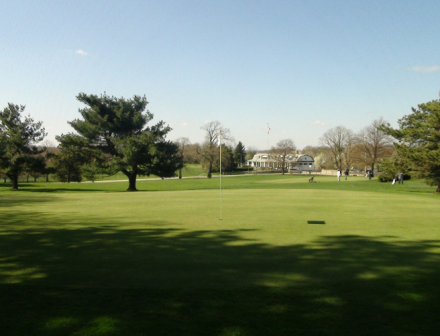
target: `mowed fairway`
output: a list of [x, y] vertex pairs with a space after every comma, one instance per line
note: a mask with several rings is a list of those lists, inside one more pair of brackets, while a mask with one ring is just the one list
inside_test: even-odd
[[349, 335], [437, 335], [439, 330], [440, 292], [438, 281], [440, 274], [440, 197], [419, 181], [393, 186], [356, 177], [337, 183], [334, 177], [318, 177], [321, 183], [306, 184], [304, 176], [244, 176], [223, 179], [222, 217], [220, 221], [220, 196], [217, 179], [148, 181], [138, 183], [139, 193], [125, 193], [126, 183], [23, 185], [21, 192], [10, 192], [3, 186], [0, 192], [0, 328], [7, 335]]

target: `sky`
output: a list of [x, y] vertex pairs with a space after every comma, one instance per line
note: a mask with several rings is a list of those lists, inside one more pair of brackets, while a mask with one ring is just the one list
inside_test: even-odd
[[79, 92], [128, 98], [139, 95], [148, 97], [148, 109], [154, 116], [153, 123], [163, 120], [173, 128], [167, 138], [171, 140], [186, 136], [193, 143], [203, 141], [204, 134], [201, 128], [207, 121], [220, 121], [224, 127], [229, 128], [236, 141], [263, 150], [283, 139], [291, 138], [298, 148], [319, 144], [319, 138], [330, 128], [341, 125], [357, 132], [381, 116], [397, 127], [397, 120], [411, 112], [411, 107], [439, 98], [440, 84], [440, 0], [395, 0], [269, 1], [221, 0], [154, 1], [46, 0], [42, 1], [2, 0], [0, 6], [0, 109], [5, 108], [8, 102], [26, 106], [26, 113], [42, 123], [48, 133], [47, 139], [55, 142], [55, 136], [74, 131], [67, 122], [81, 117], [77, 109], [85, 107], [75, 99]]

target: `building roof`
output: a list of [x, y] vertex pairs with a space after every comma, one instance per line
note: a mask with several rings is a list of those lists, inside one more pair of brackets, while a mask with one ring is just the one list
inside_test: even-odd
[[[314, 162], [314, 159], [309, 155], [298, 153], [291, 153], [293, 154], [288, 154], [286, 157], [286, 162]], [[270, 153], [266, 152], [262, 152], [254, 155], [252, 159], [247, 161], [261, 162], [274, 161], [279, 161], [278, 159], [274, 158], [274, 155]]]

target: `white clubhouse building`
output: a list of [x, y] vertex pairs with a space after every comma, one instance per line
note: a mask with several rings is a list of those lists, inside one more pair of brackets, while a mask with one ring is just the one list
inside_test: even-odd
[[[290, 171], [295, 171], [299, 172], [306, 171], [314, 171], [315, 168], [314, 163], [314, 159], [309, 155], [300, 154], [297, 150], [297, 152], [287, 155], [285, 161], [284, 168]], [[276, 169], [281, 169], [283, 164], [281, 160], [269, 153], [265, 152], [261, 152], [254, 155], [253, 159], [247, 161], [248, 165], [249, 166], [257, 168]]]

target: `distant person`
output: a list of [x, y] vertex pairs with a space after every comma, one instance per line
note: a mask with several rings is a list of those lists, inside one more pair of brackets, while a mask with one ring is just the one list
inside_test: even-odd
[[403, 184], [403, 172], [399, 172], [398, 175], [398, 182], [399, 184]]
[[392, 182], [392, 186], [393, 185], [395, 184], [398, 177], [398, 175], [396, 174]]
[[349, 173], [349, 172], [348, 168], [347, 168], [344, 173], [345, 176], [345, 180], [347, 180]]
[[368, 176], [369, 180], [371, 180], [373, 176], [373, 171], [371, 170], [368, 171]]
[[339, 168], [337, 171], [337, 180], [340, 181], [341, 172]]

